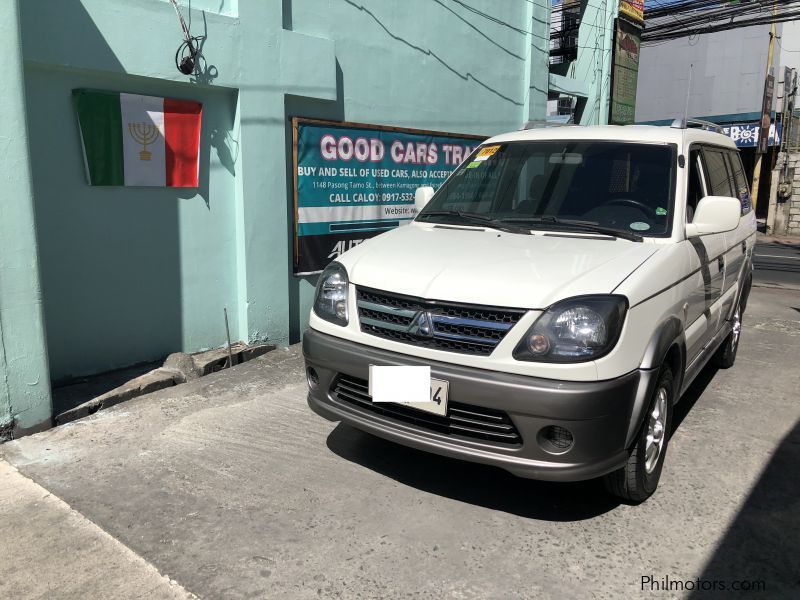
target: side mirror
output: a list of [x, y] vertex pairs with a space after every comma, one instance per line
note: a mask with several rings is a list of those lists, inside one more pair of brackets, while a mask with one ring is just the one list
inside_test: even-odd
[[700, 200], [694, 214], [693, 222], [686, 224], [686, 237], [690, 238], [704, 235], [722, 233], [736, 229], [739, 223], [741, 215], [741, 201], [735, 198], [719, 196], [707, 196]]
[[418, 213], [425, 207], [430, 200], [434, 194], [434, 189], [429, 186], [423, 186], [416, 189], [415, 194], [415, 207]]

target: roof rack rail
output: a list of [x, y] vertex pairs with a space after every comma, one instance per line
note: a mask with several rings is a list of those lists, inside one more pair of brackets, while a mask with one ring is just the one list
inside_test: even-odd
[[719, 124], [704, 120], [679, 117], [674, 120], [670, 127], [680, 129], [697, 128], [708, 131], [724, 134], [723, 128]]

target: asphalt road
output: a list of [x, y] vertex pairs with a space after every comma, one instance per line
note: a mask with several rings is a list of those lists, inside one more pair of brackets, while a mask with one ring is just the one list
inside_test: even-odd
[[[296, 350], [278, 351], [223, 372], [121, 404], [81, 420], [0, 446], [0, 455], [17, 468], [0, 469], [0, 485], [21, 491], [0, 495], [0, 597], [59, 598], [118, 597], [151, 597], [256, 598], [456, 598], [461, 599], [564, 598], [800, 598], [800, 368], [800, 300], [797, 292], [757, 287], [750, 297], [737, 364], [727, 371], [705, 370], [676, 409], [675, 427], [658, 493], [641, 506], [623, 505], [605, 494], [597, 481], [561, 485], [520, 479], [496, 469], [417, 452], [320, 419], [306, 407], [302, 363]], [[733, 585], [766, 589], [741, 595], [729, 591]], [[717, 593], [688, 591], [698, 585], [717, 588]], [[683, 589], [662, 590], [668, 579]]]
[[800, 291], [800, 243], [768, 242], [758, 242], [755, 249], [754, 258], [754, 283], [779, 287], [792, 287]]

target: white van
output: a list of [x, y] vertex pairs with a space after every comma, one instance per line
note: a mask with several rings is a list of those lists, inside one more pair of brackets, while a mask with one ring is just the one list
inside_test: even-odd
[[[739, 153], [731, 140], [702, 122], [684, 120], [669, 127], [637, 126], [570, 127], [512, 132], [485, 141], [434, 194], [430, 187], [417, 190], [418, 215], [411, 224], [383, 234], [343, 254], [321, 274], [308, 330], [303, 339], [311, 408], [323, 417], [343, 422], [389, 440], [442, 455], [499, 466], [522, 477], [568, 481], [604, 476], [608, 490], [628, 501], [641, 502], [655, 491], [667, 450], [673, 406], [709, 359], [725, 369], [734, 363], [751, 280], [756, 221]], [[371, 388], [370, 371], [385, 366], [417, 366], [407, 384], [415, 403], [403, 402], [401, 381], [383, 402]], [[419, 375], [430, 385], [430, 398], [418, 401]]]

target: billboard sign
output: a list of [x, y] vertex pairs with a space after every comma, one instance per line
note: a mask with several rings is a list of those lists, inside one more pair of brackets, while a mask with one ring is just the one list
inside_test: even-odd
[[[739, 148], [757, 148], [760, 131], [760, 123], [736, 123], [738, 124], [722, 125], [725, 134], [729, 136]], [[768, 138], [770, 146], [780, 145], [782, 133], [782, 123], [770, 125]]]
[[295, 221], [294, 274], [306, 274], [318, 272], [339, 255], [356, 245], [385, 231], [410, 222], [416, 214], [414, 203], [415, 190], [421, 186], [439, 187], [454, 169], [483, 141], [484, 137], [352, 123], [344, 123], [293, 118], [293, 150]]
[[632, 25], [621, 19], [617, 19], [617, 23], [614, 46], [612, 86], [610, 113], [610, 123], [621, 125], [633, 124], [635, 120], [635, 111], [638, 77], [639, 61], [641, 38], [641, 29]]
[[634, 23], [640, 26], [644, 23], [644, 0], [620, 0], [619, 7], [619, 15], [630, 20]]

